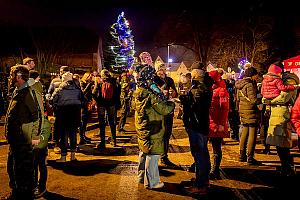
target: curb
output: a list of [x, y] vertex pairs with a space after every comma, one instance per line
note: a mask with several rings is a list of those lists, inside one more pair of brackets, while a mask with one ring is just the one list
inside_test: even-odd
[[0, 140], [0, 145], [4, 145], [8, 144], [7, 141], [8, 140]]

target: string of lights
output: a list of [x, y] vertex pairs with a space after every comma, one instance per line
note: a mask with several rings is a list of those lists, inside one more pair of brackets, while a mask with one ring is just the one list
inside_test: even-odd
[[121, 72], [127, 69], [131, 68], [134, 62], [134, 56], [135, 52], [134, 47], [134, 42], [132, 32], [130, 28], [129, 23], [124, 16], [124, 12], [122, 12], [118, 17], [117, 22], [112, 25], [110, 34], [118, 41], [117, 44], [119, 45], [111, 46], [110, 45], [110, 49], [114, 55], [115, 59], [115, 65], [111, 66], [113, 70], [117, 72]]

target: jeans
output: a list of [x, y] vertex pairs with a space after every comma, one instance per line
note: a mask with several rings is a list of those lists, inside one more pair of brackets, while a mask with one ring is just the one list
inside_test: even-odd
[[139, 182], [142, 183], [144, 183], [144, 186], [152, 188], [153, 186], [157, 185], [160, 181], [159, 171], [158, 166], [158, 161], [160, 157], [160, 155], [151, 155], [140, 152], [139, 154], [138, 173]]
[[61, 153], [62, 156], [66, 156], [67, 155], [68, 139], [70, 140], [70, 150], [73, 152], [77, 151], [76, 150], [77, 141], [76, 136], [76, 130], [63, 130], [61, 134], [61, 139], [60, 143]]
[[116, 119], [116, 111], [115, 106], [112, 106], [108, 107], [98, 107], [98, 116], [100, 132], [101, 144], [104, 145], [105, 145], [105, 110], [107, 113], [109, 126], [110, 126], [112, 136], [112, 140], [115, 144], [116, 142]]
[[196, 165], [196, 177], [195, 186], [200, 187], [202, 187], [208, 183], [209, 179], [210, 167], [211, 169], [210, 157], [207, 145], [208, 145], [208, 136], [205, 135], [200, 132], [195, 131], [195, 130], [188, 129], [186, 130], [187, 132], [189, 137], [190, 145], [191, 152], [193, 157]]
[[[257, 130], [256, 125], [248, 124], [243, 124], [242, 133], [241, 132], [240, 143], [240, 149], [241, 155], [245, 155], [246, 154], [248, 158], [248, 160], [253, 160], [256, 143], [257, 133], [256, 128]], [[247, 153], [246, 151], [247, 148]]]

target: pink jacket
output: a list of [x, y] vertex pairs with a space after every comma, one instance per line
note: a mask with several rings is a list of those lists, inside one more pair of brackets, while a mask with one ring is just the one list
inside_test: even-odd
[[264, 76], [262, 83], [261, 93], [263, 97], [268, 99], [272, 99], [278, 96], [279, 96], [280, 92], [282, 91], [286, 92], [291, 91], [296, 89], [295, 86], [291, 85], [284, 85], [282, 79], [278, 76], [274, 74], [269, 73], [265, 75]]

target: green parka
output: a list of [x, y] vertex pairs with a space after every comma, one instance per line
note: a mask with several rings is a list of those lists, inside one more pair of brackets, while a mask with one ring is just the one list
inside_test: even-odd
[[147, 154], [154, 155], [161, 155], [164, 151], [164, 139], [163, 141], [165, 129], [164, 124], [164, 116], [169, 114], [173, 111], [175, 107], [175, 103], [170, 101], [165, 102], [160, 99], [154, 94], [148, 90], [140, 87], [134, 92], [134, 97], [133, 106], [135, 110], [135, 125], [137, 133], [138, 139], [138, 143], [139, 149], [143, 152]]
[[26, 87], [19, 90], [15, 89], [6, 114], [5, 125], [5, 131], [7, 139], [9, 144], [13, 145], [24, 144], [30, 144], [34, 138], [35, 140], [39, 139], [39, 134], [38, 130], [39, 126], [39, 120], [38, 115], [39, 117], [37, 106], [30, 92], [30, 87]]

